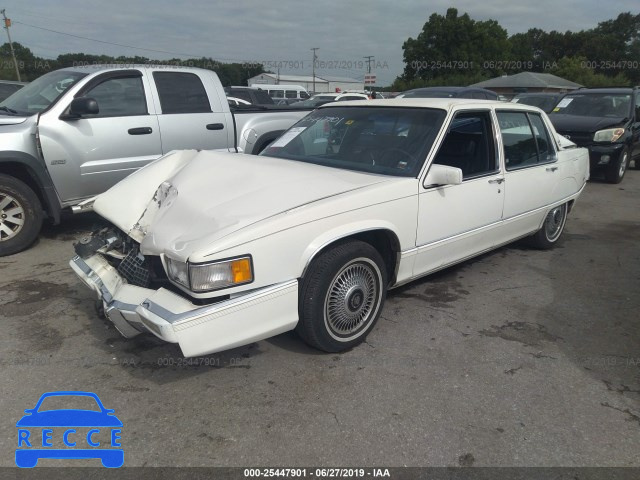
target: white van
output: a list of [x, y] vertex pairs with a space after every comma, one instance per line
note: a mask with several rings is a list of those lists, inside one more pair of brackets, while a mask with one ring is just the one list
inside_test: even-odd
[[258, 88], [267, 91], [270, 97], [277, 103], [281, 100], [285, 100], [289, 103], [308, 99], [310, 96], [306, 90], [306, 89], [298, 85], [286, 85], [280, 84], [276, 85], [264, 84], [253, 84], [249, 87]]

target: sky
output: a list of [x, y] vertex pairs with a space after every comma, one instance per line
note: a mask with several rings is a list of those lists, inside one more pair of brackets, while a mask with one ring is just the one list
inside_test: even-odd
[[[638, 12], [638, 0], [618, 0], [614, 4], [597, 0], [541, 0], [533, 1], [499, 0], [460, 0], [454, 5], [438, 0], [361, 1], [357, 0], [302, 2], [295, 0], [238, 0], [225, 2], [201, 0], [99, 0], [0, 0], [0, 9], [4, 8], [13, 23], [10, 31], [13, 40], [29, 48], [37, 56], [52, 58], [64, 53], [78, 53], [138, 56], [161, 60], [172, 58], [209, 57], [222, 61], [259, 62], [274, 72], [279, 64], [281, 74], [312, 74], [312, 48], [317, 46], [317, 74], [362, 79], [366, 68], [365, 56], [373, 56], [372, 71], [377, 77], [377, 86], [389, 85], [403, 70], [402, 43], [410, 37], [416, 37], [432, 13], [444, 14], [449, 6], [456, 6], [460, 15], [466, 12], [475, 20], [494, 19], [512, 35], [536, 27], [545, 30], [574, 31], [596, 27], [598, 22], [614, 18], [622, 11]], [[96, 42], [89, 39], [136, 47], [132, 48]], [[6, 42], [6, 31], [1, 31], [0, 43]]]

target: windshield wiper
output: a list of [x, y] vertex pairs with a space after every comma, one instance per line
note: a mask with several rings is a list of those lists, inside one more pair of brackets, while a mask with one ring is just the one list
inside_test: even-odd
[[5, 106], [0, 106], [0, 110], [5, 111], [13, 115], [17, 115], [18, 113], [17, 111]]

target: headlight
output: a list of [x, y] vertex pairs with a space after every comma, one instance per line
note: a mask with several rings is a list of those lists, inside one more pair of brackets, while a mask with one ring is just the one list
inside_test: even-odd
[[177, 283], [189, 288], [189, 279], [188, 268], [187, 263], [178, 261], [167, 257], [166, 259], [167, 269], [167, 273], [170, 279]]
[[167, 258], [167, 272], [170, 279], [186, 287], [195, 292], [205, 292], [245, 284], [253, 281], [253, 272], [251, 256], [244, 256], [222, 261], [199, 264], [189, 264], [177, 261]]
[[594, 136], [593, 141], [598, 142], [614, 142], [618, 140], [624, 133], [624, 128], [614, 128], [612, 129], [607, 129], [601, 130], [596, 132]]

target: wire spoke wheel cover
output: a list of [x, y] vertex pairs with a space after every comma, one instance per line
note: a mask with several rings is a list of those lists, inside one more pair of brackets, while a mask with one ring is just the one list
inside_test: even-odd
[[548, 241], [552, 242], [556, 241], [562, 232], [566, 218], [567, 210], [567, 205], [563, 204], [552, 209], [548, 214], [545, 220], [544, 227], [545, 235]]
[[25, 220], [25, 211], [23, 207], [16, 198], [0, 191], [0, 241], [6, 241], [16, 236], [23, 227]]
[[341, 268], [329, 284], [324, 303], [324, 320], [328, 333], [336, 340], [343, 342], [352, 340], [365, 332], [377, 314], [382, 299], [382, 277], [379, 268], [372, 260], [363, 257], [354, 259]]

